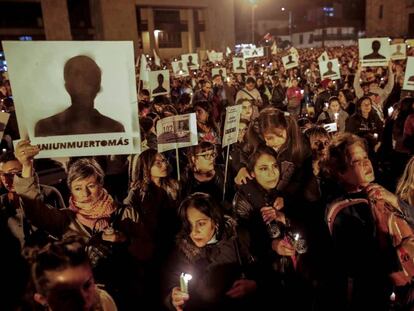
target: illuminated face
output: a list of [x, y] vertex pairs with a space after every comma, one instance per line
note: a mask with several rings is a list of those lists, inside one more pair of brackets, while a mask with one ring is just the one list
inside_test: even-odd
[[329, 107], [332, 112], [334, 113], [338, 113], [340, 109], [340, 105], [338, 101], [333, 101], [331, 102]]
[[248, 91], [252, 91], [255, 87], [255, 83], [248, 83], [246, 84], [246, 88]]
[[98, 200], [101, 194], [102, 190], [102, 186], [97, 180], [96, 175], [93, 175], [83, 179], [77, 179], [72, 182], [70, 187], [71, 193], [75, 202], [80, 203], [87, 203], [92, 204]]
[[239, 124], [238, 141], [239, 142], [243, 142], [244, 140], [245, 135], [247, 130], [248, 130], [248, 127], [246, 123], [242, 122]]
[[5, 163], [0, 163], [0, 175], [1, 181], [7, 190], [11, 192], [15, 192], [14, 184], [13, 181], [14, 177], [16, 174], [20, 174], [22, 170], [22, 166], [20, 162], [17, 160], [11, 160], [13, 161], [3, 162]]
[[282, 145], [286, 143], [287, 137], [287, 133], [286, 129], [275, 128], [274, 130], [270, 131], [266, 131], [263, 135], [266, 145], [276, 150], [278, 150]]
[[251, 103], [248, 101], [244, 101], [242, 104], [241, 118], [243, 119], [250, 120], [252, 116], [253, 112], [253, 108]]
[[270, 190], [276, 187], [279, 180], [279, 175], [280, 175], [277, 163], [275, 158], [268, 154], [262, 154], [258, 159], [255, 164], [253, 172], [254, 177], [255, 177], [258, 184], [262, 186], [266, 190]]
[[214, 164], [216, 156], [216, 154], [214, 150], [208, 150], [196, 154], [193, 158], [193, 159], [195, 166], [196, 171], [202, 173], [206, 173], [210, 172], [214, 170]]
[[152, 178], [161, 178], [166, 177], [168, 172], [167, 169], [167, 161], [162, 154], [157, 154], [154, 161], [153, 165], [152, 165], [150, 170], [150, 174]]
[[205, 84], [202, 89], [203, 89], [204, 94], [205, 93], [209, 93], [211, 91], [212, 87], [210, 83], [205, 83]]
[[206, 123], [208, 119], [209, 115], [207, 111], [202, 108], [198, 106], [197, 106], [195, 110], [197, 121], [201, 123]]
[[361, 113], [364, 115], [368, 115], [370, 112], [372, 108], [372, 105], [370, 100], [366, 99], [362, 101], [361, 106]]
[[349, 162], [347, 170], [342, 174], [340, 174], [340, 178], [346, 183], [352, 186], [357, 187], [364, 187], [366, 186], [375, 179], [374, 172], [372, 165], [367, 153], [362, 147], [357, 144], [353, 144], [348, 148], [349, 158]]
[[343, 92], [339, 92], [338, 97], [339, 100], [341, 105], [343, 106], [345, 103], [347, 106], [347, 101], [345, 96]]
[[215, 233], [215, 224], [212, 219], [197, 209], [193, 207], [189, 207], [187, 211], [187, 218], [191, 226], [191, 230], [190, 237], [191, 239], [197, 247], [204, 247], [213, 237]]
[[50, 294], [46, 298], [52, 310], [59, 310], [59, 304], [65, 303], [72, 305], [75, 301], [81, 305], [76, 306], [82, 308], [79, 310], [90, 311], [94, 310], [97, 296], [93, 275], [89, 265], [85, 264], [77, 267], [70, 267], [60, 271], [47, 271], [46, 275], [49, 281]]

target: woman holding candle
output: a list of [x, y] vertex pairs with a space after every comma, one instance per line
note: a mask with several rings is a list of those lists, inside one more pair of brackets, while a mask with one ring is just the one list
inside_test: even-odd
[[165, 302], [169, 310], [251, 310], [256, 304], [252, 304], [257, 285], [254, 279], [255, 272], [252, 263], [252, 258], [249, 252], [249, 242], [246, 235], [238, 229], [235, 221], [229, 217], [224, 216], [220, 208], [215, 202], [210, 195], [203, 193], [194, 193], [183, 201], [179, 209], [179, 216], [182, 222], [182, 229], [177, 236], [177, 246], [169, 261], [165, 274], [166, 278], [165, 282], [167, 295]]
[[343, 132], [345, 131], [345, 127], [346, 121], [347, 120], [349, 116], [347, 112], [342, 109], [338, 97], [334, 96], [329, 99], [328, 104], [328, 109], [320, 114], [317, 121], [318, 124], [323, 124], [336, 123], [337, 125], [337, 131], [339, 132]]

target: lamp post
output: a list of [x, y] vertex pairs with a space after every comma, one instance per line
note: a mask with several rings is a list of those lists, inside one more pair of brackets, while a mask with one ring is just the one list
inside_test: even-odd
[[251, 32], [252, 44], [254, 44], [255, 40], [255, 10], [257, 6], [257, 0], [249, 0], [249, 1], [251, 4], [251, 25], [252, 23]]

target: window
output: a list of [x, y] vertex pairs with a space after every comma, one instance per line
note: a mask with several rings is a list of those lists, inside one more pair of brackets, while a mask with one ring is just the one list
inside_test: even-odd
[[379, 8], [379, 19], [382, 19], [383, 17], [383, 5], [380, 5]]
[[412, 14], [409, 14], [409, 23], [408, 28], [409, 36], [414, 36], [414, 13], [410, 13]]
[[299, 37], [299, 43], [302, 44], [303, 44], [303, 34], [300, 34]]
[[161, 30], [158, 37], [159, 43], [159, 48], [182, 48], [181, 32], [180, 11], [178, 10], [154, 10], [154, 26], [156, 30]]
[[0, 26], [2, 28], [43, 28], [42, 19], [42, 13], [40, 0], [39, 2], [26, 2], [4, 1], [0, 1], [0, 13], [1, 11]]
[[310, 44], [313, 43], [314, 39], [314, 34], [310, 34], [309, 38], [309, 42]]
[[88, 31], [92, 28], [91, 16], [90, 11], [89, 1], [67, 0], [68, 13], [70, 22], [71, 32], [73, 40], [92, 40], [94, 35]]

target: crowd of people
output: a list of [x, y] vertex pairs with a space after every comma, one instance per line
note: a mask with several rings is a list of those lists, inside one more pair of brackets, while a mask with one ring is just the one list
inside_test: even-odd
[[[34, 159], [40, 149], [23, 137], [14, 147], [12, 141], [19, 138], [10, 84], [4, 75], [0, 87], [1, 109], [11, 114], [4, 134], [0, 159], [0, 244], [3, 248], [0, 263], [4, 291], [1, 295], [1, 310], [14, 310], [297, 310], [414, 310], [414, 247], [414, 92], [403, 90], [406, 60], [390, 61], [387, 67], [362, 67], [358, 60], [358, 47], [299, 49], [299, 66], [289, 70], [284, 69], [281, 59], [290, 50], [282, 51], [277, 55], [248, 59], [246, 74], [232, 73], [232, 54], [215, 63], [204, 60], [186, 77], [172, 75], [169, 95], [152, 97], [141, 81], [138, 87], [138, 107], [143, 151], [140, 155], [118, 156], [72, 157], [65, 166], [66, 176], [64, 184], [43, 185], [38, 175], [39, 160]], [[188, 113], [196, 113], [198, 144], [187, 148], [158, 153], [156, 125], [161, 118]], [[221, 147], [226, 107], [242, 106], [237, 142], [227, 147]], [[341, 80], [322, 79], [318, 68], [318, 57], [326, 51], [330, 59], [339, 59]], [[159, 67], [147, 57], [151, 70], [170, 69], [172, 60], [163, 59]], [[226, 68], [226, 76], [210, 73], [216, 67]], [[407, 50], [407, 56], [414, 56], [414, 48]]]

